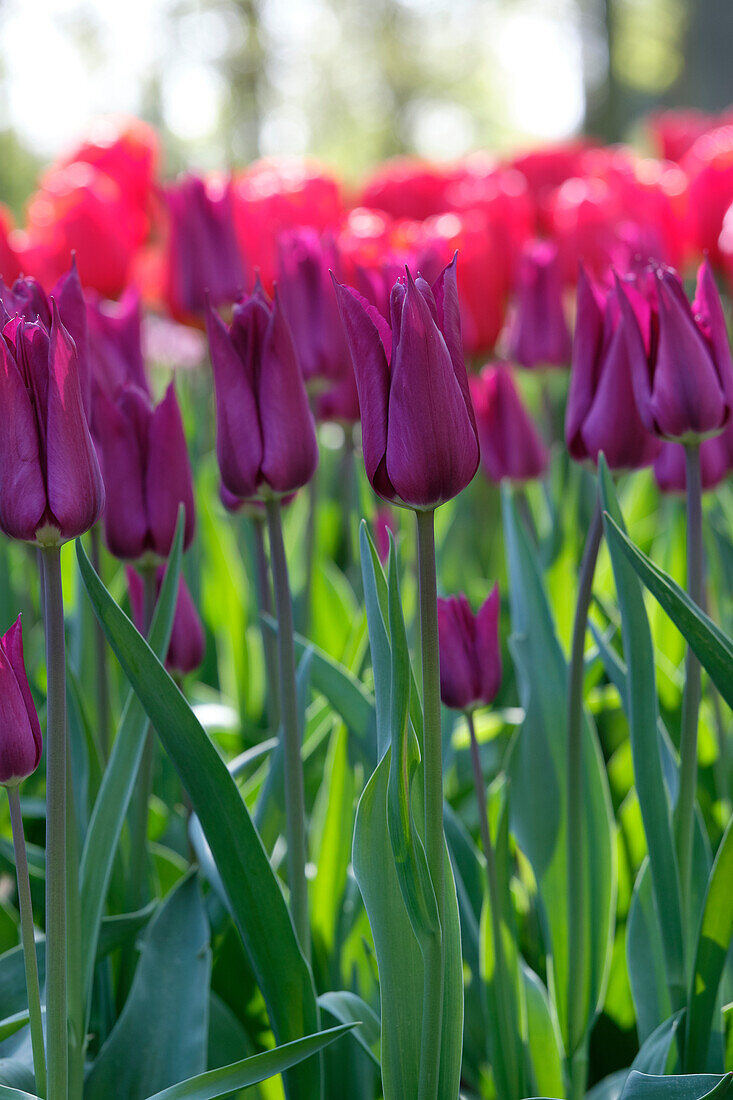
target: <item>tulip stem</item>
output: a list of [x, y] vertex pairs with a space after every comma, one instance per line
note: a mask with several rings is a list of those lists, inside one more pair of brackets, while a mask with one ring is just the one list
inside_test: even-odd
[[[131, 822], [131, 842], [128, 905], [131, 912], [144, 905], [145, 877], [147, 858], [147, 835], [149, 804], [152, 788], [154, 756], [154, 740], [153, 733], [148, 724], [139, 769], [136, 787], [136, 795]], [[143, 584], [143, 634], [147, 637], [152, 621], [157, 595], [155, 565], [140, 568]]]
[[[266, 691], [269, 729], [274, 733], [278, 731], [280, 721], [280, 697], [277, 649], [277, 641], [269, 627], [260, 618], [261, 634], [264, 654], [267, 683]], [[273, 616], [273, 604], [269, 566], [265, 544], [264, 521], [261, 517], [252, 517], [252, 526], [254, 534], [258, 606], [261, 614]]]
[[48, 1100], [66, 1100], [68, 1093], [68, 1024], [67, 1020], [66, 893], [66, 798], [67, 766], [65, 652], [63, 601], [59, 546], [42, 548], [42, 562], [44, 586], [47, 681], [46, 798], [46, 991], [48, 1062]]
[[[567, 788], [568, 936], [568, 1031], [569, 1053], [573, 1055], [583, 1038], [582, 1031], [584, 1010], [586, 945], [585, 936], [583, 774], [583, 699], [585, 638], [595, 570], [602, 537], [602, 510], [598, 498], [587, 535], [579, 573], [578, 594], [574, 621], [568, 680], [567, 741]], [[570, 1066], [583, 1065], [573, 1060]]]
[[21, 934], [23, 948], [36, 1093], [43, 1098], [46, 1094], [46, 1067], [41, 1003], [28, 865], [18, 786], [8, 787], [8, 793], [15, 858], [19, 903]]
[[304, 784], [296, 688], [296, 683], [292, 604], [282, 529], [280, 500], [269, 498], [266, 505], [278, 627], [278, 650], [284, 769], [288, 876], [292, 920], [305, 958], [310, 962], [310, 938], [306, 876], [305, 872], [306, 852]]
[[445, 889], [442, 753], [436, 567], [433, 511], [416, 511], [417, 529], [422, 672], [423, 718], [424, 835], [427, 863], [436, 898], [441, 938], [433, 937], [433, 948], [425, 953], [423, 1008], [419, 1086], [419, 1100], [437, 1099], [439, 1082], [445, 957], [444, 925]]
[[[99, 742], [103, 763], [108, 760], [111, 740], [110, 729], [109, 675], [107, 657], [107, 643], [103, 628], [95, 615], [94, 622], [96, 657], [97, 725], [99, 733]], [[100, 524], [96, 523], [91, 529], [91, 559], [94, 570], [101, 579], [101, 551]]]
[[[699, 661], [688, 645], [686, 656], [686, 675], [682, 706], [680, 745], [680, 780], [676, 824], [681, 893], [685, 910], [689, 896], [694, 829], [694, 808], [697, 783], [697, 756], [698, 718], [701, 694], [701, 670]], [[690, 598], [701, 608], [703, 600], [702, 494], [699, 443], [685, 445], [687, 509], [687, 585]]]

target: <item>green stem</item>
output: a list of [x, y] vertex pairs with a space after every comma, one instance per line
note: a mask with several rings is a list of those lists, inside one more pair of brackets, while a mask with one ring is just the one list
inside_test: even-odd
[[67, 751], [64, 616], [59, 546], [42, 548], [42, 561], [44, 581], [47, 679], [46, 796], [46, 995], [48, 1074], [48, 1100], [68, 1100], [67, 961], [66, 926], [66, 759]]
[[568, 1032], [569, 1052], [573, 1054], [583, 1037], [582, 1032], [584, 1022], [586, 945], [585, 938], [583, 774], [583, 698], [585, 637], [595, 569], [602, 536], [602, 509], [598, 499], [588, 532], [580, 569], [577, 601], [573, 630], [568, 682], [567, 745], [567, 790], [568, 934]]
[[[269, 627], [260, 620], [261, 632], [267, 679], [267, 703], [269, 728], [273, 733], [277, 732], [280, 722], [280, 694], [278, 668], [277, 641]], [[269, 566], [265, 544], [264, 528], [266, 524], [262, 518], [252, 518], [252, 525], [254, 534], [255, 550], [258, 606], [260, 613], [273, 616], [273, 604]]]
[[[701, 671], [699, 661], [688, 645], [686, 656], [686, 676], [682, 707], [680, 743], [680, 781], [676, 820], [677, 842], [683, 912], [687, 914], [690, 886], [694, 828], [694, 807], [697, 784], [697, 754], [698, 720], [701, 692]], [[687, 505], [687, 584], [689, 596], [698, 606], [702, 606], [703, 596], [702, 494], [699, 443], [685, 445]]]
[[[96, 651], [97, 726], [99, 734], [99, 741], [103, 762], [108, 760], [111, 742], [110, 729], [110, 713], [109, 674], [107, 658], [107, 641], [101, 624], [95, 615], [94, 620]], [[91, 559], [94, 570], [101, 579], [101, 549], [100, 524], [96, 523], [91, 530]]]
[[[147, 832], [150, 796], [152, 791], [154, 753], [154, 740], [153, 733], [148, 724], [140, 763], [135, 793], [136, 795], [131, 822], [131, 849], [128, 891], [128, 907], [131, 912], [143, 907], [145, 899], [146, 872], [147, 862]], [[155, 566], [148, 566], [140, 569], [143, 582], [143, 634], [147, 636], [152, 621], [156, 599], [156, 573]]]
[[287, 848], [288, 881], [293, 922], [304, 956], [310, 961], [310, 937], [305, 869], [306, 856], [305, 805], [301, 745], [297, 703], [292, 604], [282, 529], [280, 502], [276, 499], [269, 499], [266, 504], [278, 626], [278, 650], [282, 721]]
[[21, 936], [23, 948], [36, 1093], [43, 1098], [46, 1094], [46, 1066], [40, 992], [29, 876], [18, 786], [8, 788], [19, 902]]
[[308, 506], [308, 515], [306, 531], [306, 544], [305, 549], [306, 571], [299, 618], [301, 634], [307, 636], [310, 629], [312, 609], [313, 576], [314, 572], [316, 553], [319, 488], [318, 483], [319, 472], [317, 470], [307, 486]]
[[424, 731], [423, 744], [424, 805], [425, 821], [424, 834], [427, 863], [436, 897], [441, 937], [431, 937], [431, 945], [424, 958], [424, 983], [419, 1092], [419, 1100], [437, 1099], [439, 1082], [444, 976], [444, 937], [445, 884], [442, 756], [436, 567], [433, 511], [416, 511], [417, 529]]
[[79, 838], [72, 779], [72, 765], [71, 750], [67, 732], [66, 804], [67, 878], [67, 966], [69, 1034], [69, 1096], [75, 1100], [81, 1100], [83, 1091], [85, 1042], [85, 1026], [81, 932], [81, 906], [79, 888]]

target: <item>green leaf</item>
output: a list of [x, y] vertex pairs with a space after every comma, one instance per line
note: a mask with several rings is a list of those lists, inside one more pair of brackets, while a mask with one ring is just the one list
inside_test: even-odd
[[345, 726], [339, 724], [332, 737], [326, 762], [322, 787], [326, 803], [323, 826], [319, 840], [316, 863], [317, 869], [310, 891], [311, 926], [313, 941], [323, 953], [326, 963], [330, 959], [333, 948], [345, 890], [351, 853], [355, 792], [354, 776], [348, 760], [348, 735]]
[[0, 1085], [0, 1100], [39, 1100], [36, 1094], [34, 1094], [1, 1084]]
[[[319, 1021], [312, 976], [300, 950], [282, 891], [235, 783], [216, 750], [165, 669], [109, 595], [89, 564], [80, 542], [76, 543], [82, 577], [107, 637], [178, 772], [202, 826], [227, 895], [231, 909], [266, 1004], [273, 1030], [280, 1043], [317, 1032]], [[320, 1068], [316, 1060], [290, 1071], [286, 1082], [290, 1096], [310, 1100], [320, 1094]]]
[[663, 1075], [668, 1067], [669, 1056], [684, 1015], [684, 1010], [680, 1010], [657, 1027], [648, 1037], [642, 1045], [631, 1066], [631, 1070], [650, 1075]]
[[215, 1100], [237, 1090], [253, 1085], [282, 1072], [310, 1057], [350, 1030], [353, 1025], [347, 1024], [296, 1040], [224, 1067], [206, 1072], [149, 1096], [146, 1100]]
[[[583, 1041], [583, 1034], [568, 1035], [568, 965], [566, 788], [567, 666], [554, 627], [537, 561], [508, 490], [503, 491], [503, 507], [512, 627], [510, 642], [525, 719], [513, 742], [508, 767], [512, 790], [512, 823], [517, 842], [530, 861], [540, 894], [558, 1016], [567, 1055], [572, 1053]], [[616, 886], [616, 857], [613, 816], [604, 761], [592, 726], [586, 719], [583, 729], [583, 783], [585, 935], [584, 1012], [579, 1025], [584, 1033], [602, 1004], [612, 951]]]
[[101, 922], [97, 946], [97, 961], [116, 950], [146, 926], [155, 912], [157, 906], [155, 902], [151, 902], [145, 907], [133, 913], [125, 913], [104, 918]]
[[[80, 862], [79, 880], [80, 888], [83, 985], [88, 1020], [97, 941], [110, 879], [121, 832], [136, 780], [148, 725], [148, 718], [140, 701], [130, 692], [90, 819]], [[185, 518], [180, 515], [167, 569], [150, 628], [150, 646], [158, 657], [165, 657], [169, 644], [178, 592]], [[134, 626], [127, 620], [129, 629], [135, 631]]]
[[538, 1092], [560, 1098], [564, 1096], [564, 1085], [561, 1036], [557, 1019], [554, 1013], [545, 987], [535, 972], [522, 961], [521, 968], [527, 1015], [527, 1038], [528, 1050], [535, 1086]]
[[707, 1074], [662, 1076], [653, 1076], [632, 1071], [629, 1075], [620, 1100], [706, 1100], [722, 1100], [730, 1093], [733, 1074], [723, 1076]]
[[162, 1088], [202, 1071], [206, 1065], [208, 1030], [207, 1012], [211, 959], [209, 948], [209, 931], [196, 874], [192, 873], [179, 884], [160, 907], [146, 933], [130, 993], [121, 1014], [94, 1063], [86, 1082], [85, 1100], [103, 1100], [116, 1095], [131, 1100], [144, 1100], [151, 1089]]
[[733, 643], [669, 576], [656, 566], [628, 537], [613, 516], [604, 517], [608, 544], [624, 556], [639, 577], [676, 625], [728, 704], [733, 708]]
[[375, 1012], [358, 996], [350, 991], [331, 991], [321, 995], [318, 999], [319, 1006], [341, 1023], [355, 1025], [352, 1035], [376, 1066], [380, 1066], [380, 1021]]
[[729, 823], [719, 848], [710, 874], [697, 946], [692, 984], [689, 994], [684, 1063], [687, 1070], [706, 1066], [720, 983], [733, 936], [733, 818]]
[[387, 584], [383, 569], [369, 532], [366, 522], [362, 521], [360, 531], [361, 563], [375, 692], [375, 705], [378, 760], [382, 758], [390, 743], [391, 653], [388, 629]]
[[664, 951], [666, 975], [674, 1000], [679, 1003], [684, 994], [684, 952], [678, 871], [674, 845], [670, 807], [665, 787], [657, 733], [658, 715], [653, 645], [639, 582], [625, 557], [620, 553], [618, 540], [613, 537], [618, 522], [623, 523], [610, 472], [602, 457], [598, 465], [604, 511], [604, 526], [610, 552], [621, 613], [624, 650], [627, 672], [627, 702], [635, 780], [648, 848], [650, 872]]
[[642, 1045], [659, 1025], [672, 1015], [672, 1005], [665, 967], [664, 954], [659, 930], [660, 926], [654, 900], [648, 858], [642, 865], [636, 879], [629, 911], [626, 933], [626, 950], [628, 971], [636, 1015], [636, 1023], [639, 1040]]
[[11, 1015], [0, 1021], [0, 1041], [4, 1040], [22, 1028], [29, 1021], [29, 1011], [25, 1009]]

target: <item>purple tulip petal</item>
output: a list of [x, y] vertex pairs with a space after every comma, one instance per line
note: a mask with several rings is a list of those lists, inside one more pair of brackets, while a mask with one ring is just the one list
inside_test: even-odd
[[25, 705], [27, 715], [36, 749], [36, 761], [34, 767], [38, 764], [42, 752], [43, 742], [41, 730], [37, 712], [28, 681], [24, 659], [21, 615], [17, 618], [0, 641], [13, 671]]
[[0, 338], [0, 405], [3, 411], [0, 420], [0, 467], [2, 474], [0, 481], [0, 528], [11, 537], [31, 541], [43, 519], [46, 508], [46, 495], [42, 470], [37, 422], [26, 389], [11, 352]]
[[95, 392], [94, 405], [98, 452], [100, 456], [106, 495], [104, 518], [105, 535], [109, 551], [118, 558], [134, 560], [142, 555], [148, 547], [148, 524], [145, 504], [143, 480], [144, 460], [137, 425], [125, 411], [125, 404], [116, 405], [99, 387]]
[[185, 509], [184, 549], [189, 546], [193, 538], [195, 523], [195, 515], [191, 469], [181, 415], [176, 396], [174, 383], [171, 381], [163, 399], [154, 410], [149, 422], [149, 429], [145, 483], [146, 510], [153, 549], [161, 558], [169, 555], [174, 537], [180, 503]]
[[501, 652], [499, 642], [499, 622], [500, 600], [498, 584], [495, 584], [491, 592], [477, 613], [475, 621], [475, 638], [477, 661], [480, 673], [480, 700], [487, 705], [495, 699], [501, 685], [502, 671]]

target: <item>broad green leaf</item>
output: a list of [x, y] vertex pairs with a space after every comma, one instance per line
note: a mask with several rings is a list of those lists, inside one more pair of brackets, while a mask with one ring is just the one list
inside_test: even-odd
[[299, 1039], [233, 1064], [203, 1073], [191, 1079], [172, 1086], [149, 1096], [146, 1100], [216, 1100], [238, 1090], [257, 1083], [281, 1073], [313, 1055], [350, 1030], [353, 1025], [347, 1024]]
[[116, 950], [134, 936], [146, 926], [155, 912], [157, 903], [151, 902], [145, 907], [133, 913], [125, 913], [104, 918], [101, 922], [97, 945], [97, 961]]
[[[148, 725], [148, 718], [141, 703], [131, 690], [92, 812], [81, 858], [79, 875], [82, 933], [83, 990], [88, 1014], [97, 943], [107, 892], [120, 836], [136, 780]], [[150, 628], [150, 646], [158, 657], [164, 657], [168, 648], [175, 610], [180, 573], [184, 524], [182, 514], [179, 519], [166, 573]], [[128, 622], [130, 630], [136, 629]]]
[[321, 995], [318, 999], [319, 1005], [341, 1023], [355, 1025], [352, 1035], [376, 1066], [380, 1066], [380, 1021], [375, 1012], [359, 996], [349, 991], [332, 991]]
[[684, 1010], [680, 1010], [673, 1016], [663, 1022], [651, 1033], [642, 1045], [631, 1066], [631, 1070], [650, 1075], [664, 1075], [668, 1067], [668, 1062], [671, 1050], [684, 1016]]
[[639, 582], [625, 557], [619, 553], [618, 541], [609, 536], [610, 525], [623, 521], [609, 470], [602, 458], [598, 466], [604, 512], [604, 527], [608, 541], [622, 618], [622, 630], [627, 673], [627, 702], [635, 780], [649, 852], [649, 867], [664, 951], [665, 970], [676, 1008], [684, 995], [684, 952], [678, 872], [674, 845], [670, 807], [665, 787], [657, 733], [658, 712], [652, 640]]
[[659, 931], [660, 926], [655, 906], [652, 882], [647, 858], [641, 868], [634, 886], [627, 924], [626, 950], [628, 971], [636, 1013], [636, 1023], [639, 1040], [642, 1045], [661, 1023], [672, 1015], [673, 1010], [665, 967], [664, 954]]
[[528, 1053], [536, 1092], [559, 1098], [565, 1097], [564, 1088], [562, 1042], [558, 1022], [544, 985], [534, 971], [522, 961], [521, 966], [527, 1017], [527, 1037]]
[[361, 522], [360, 533], [361, 564], [367, 616], [372, 666], [374, 679], [377, 744], [378, 759], [382, 758], [390, 743], [389, 725], [390, 720], [391, 668], [391, 653], [388, 629], [387, 585], [382, 566], [365, 522]]
[[0, 1021], [0, 1042], [12, 1035], [28, 1023], [29, 1017], [29, 1011], [25, 1009], [11, 1015]]
[[685, 1049], [685, 1068], [692, 1069], [706, 1066], [713, 1022], [721, 979], [733, 936], [733, 823], [732, 819], [722, 839], [711, 871], [698, 939], [692, 983], [689, 995]]
[[558, 1014], [566, 1053], [571, 1054], [581, 1043], [603, 1000], [612, 950], [616, 886], [616, 855], [612, 812], [605, 766], [594, 730], [588, 721], [584, 722], [583, 750], [584, 896], [586, 900], [585, 927], [584, 1018], [578, 1022], [581, 1032], [568, 1036], [568, 963], [566, 793], [567, 665], [557, 638], [535, 555], [518, 517], [508, 489], [503, 492], [504, 527], [509, 576], [512, 637], [510, 642], [525, 719], [513, 742], [508, 768], [512, 789], [512, 824], [519, 846], [530, 862], [539, 888]]
[[2, 1084], [0, 1084], [0, 1100], [39, 1100], [36, 1094], [31, 1093]]
[[679, 629], [729, 706], [733, 707], [733, 643], [675, 582], [638, 549], [625, 533], [617, 519], [610, 514], [605, 522], [609, 545], [618, 549]]
[[316, 863], [317, 871], [310, 890], [311, 929], [315, 949], [323, 952], [326, 965], [332, 953], [347, 880], [348, 866], [350, 861], [354, 811], [355, 787], [354, 776], [348, 759], [348, 733], [341, 723], [332, 736], [325, 767], [322, 787], [326, 804], [323, 825], [318, 845]]
[[[273, 1030], [281, 1043], [318, 1031], [319, 1021], [312, 977], [299, 947], [282, 891], [245, 805], [227, 768], [183, 697], [160, 662], [108, 594], [86, 558], [80, 542], [76, 542], [82, 577], [106, 634], [124, 670], [150, 718], [187, 791], [207, 839], [237, 925], [266, 1004]], [[320, 1094], [320, 1068], [315, 1060], [288, 1072], [287, 1084], [291, 1096], [311, 1100]]]
[[210, 974], [209, 928], [203, 908], [197, 876], [192, 873], [178, 885], [161, 906], [147, 930], [129, 996], [111, 1034], [103, 1045], [86, 1081], [85, 1100], [107, 1100], [112, 1096], [123, 1096], [128, 1100], [143, 1100], [152, 1089], [163, 1088], [202, 1071], [206, 1067], [208, 990]]
[[629, 1075], [620, 1100], [706, 1100], [722, 1100], [731, 1093], [732, 1073], [724, 1076], [706, 1074], [662, 1076], [654, 1076], [632, 1071]]

